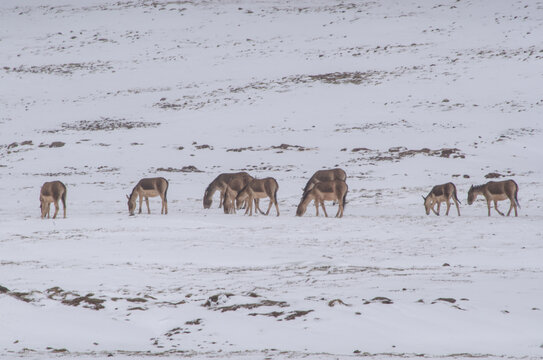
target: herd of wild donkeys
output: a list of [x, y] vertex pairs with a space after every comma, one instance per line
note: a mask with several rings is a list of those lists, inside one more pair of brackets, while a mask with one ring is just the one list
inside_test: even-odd
[[[237, 173], [223, 173], [216, 177], [209, 185], [204, 192], [203, 203], [204, 208], [210, 208], [215, 191], [220, 191], [220, 205], [226, 214], [235, 213], [236, 209], [245, 208], [245, 214], [253, 215], [253, 203], [256, 212], [268, 215], [273, 204], [279, 217], [277, 198], [278, 182], [273, 178], [256, 179], [245, 172]], [[336, 217], [342, 217], [344, 209], [348, 187], [346, 183], [346, 174], [344, 170], [337, 168], [328, 170], [319, 170], [310, 178], [303, 190], [302, 198], [297, 208], [296, 216], [304, 216], [309, 202], [314, 201], [317, 217], [319, 213], [319, 204], [327, 218], [324, 201], [333, 201], [339, 204]], [[489, 217], [492, 201], [495, 209], [500, 215], [505, 216], [497, 207], [497, 201], [510, 199], [510, 206], [507, 216], [514, 210], [517, 217], [517, 209], [520, 205], [517, 198], [518, 186], [514, 180], [497, 181], [491, 181], [483, 185], [471, 186], [468, 193], [468, 204], [472, 204], [480, 194], [486, 198]], [[167, 197], [168, 181], [162, 177], [141, 179], [133, 189], [131, 195], [127, 195], [129, 215], [134, 215], [136, 207], [136, 201], [139, 197], [139, 213], [142, 213], [142, 203], [144, 198], [150, 214], [149, 197], [161, 196], [162, 202], [161, 214], [168, 214]], [[445, 202], [447, 206], [446, 215], [448, 215], [452, 198], [460, 217], [459, 202], [455, 185], [451, 183], [434, 186], [427, 196], [423, 198], [427, 216], [432, 211], [439, 216], [441, 203]], [[61, 181], [45, 182], [40, 191], [41, 218], [50, 217], [50, 205], [54, 202], [55, 210], [53, 218], [57, 216], [59, 209], [59, 200], [62, 200], [64, 214], [66, 218], [66, 187]], [[270, 198], [268, 209], [265, 213], [259, 208], [259, 199]]]

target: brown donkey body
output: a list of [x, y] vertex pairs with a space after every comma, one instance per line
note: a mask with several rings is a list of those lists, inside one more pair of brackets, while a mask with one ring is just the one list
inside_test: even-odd
[[[249, 216], [252, 216], [253, 208], [253, 201], [255, 204], [255, 213], [257, 210], [264, 214], [268, 215], [274, 203], [278, 217], [280, 214], [277, 201], [277, 192], [279, 187], [277, 181], [273, 178], [269, 177], [262, 179], [254, 179], [238, 192], [236, 199], [238, 206], [244, 202], [246, 202], [246, 209], [245, 214], [249, 213]], [[263, 213], [259, 208], [257, 200], [263, 198], [269, 198], [270, 202], [266, 213]]]
[[314, 174], [309, 180], [303, 190], [304, 193], [310, 190], [316, 183], [328, 181], [339, 180], [346, 181], [346, 174], [344, 170], [340, 168], [333, 168], [335, 169], [323, 170], [317, 170]]
[[488, 211], [488, 216], [490, 216], [491, 203], [493, 200], [495, 209], [500, 215], [505, 216], [502, 212], [498, 210], [497, 201], [510, 199], [510, 207], [507, 216], [509, 216], [514, 207], [515, 216], [518, 216], [517, 209], [517, 205], [520, 209], [520, 205], [517, 198], [518, 192], [518, 186], [514, 180], [506, 180], [497, 182], [491, 181], [485, 184], [471, 187], [468, 193], [468, 204], [471, 205], [476, 199], [478, 195], [483, 195], [486, 199]]
[[211, 208], [212, 200], [213, 196], [216, 191], [220, 191], [220, 195], [219, 208], [223, 205], [225, 194], [227, 187], [230, 187], [234, 191], [238, 192], [246, 186], [249, 182], [253, 180], [252, 176], [245, 172], [241, 172], [237, 173], [225, 173], [221, 174], [214, 179], [208, 186], [205, 191], [203, 199], [203, 205], [205, 209]]
[[[455, 185], [450, 182], [448, 183], [434, 186], [430, 192], [425, 198], [423, 195], [425, 209], [428, 216], [432, 210], [438, 217], [440, 214], [440, 204], [444, 201], [447, 205], [446, 215], [448, 215], [451, 205], [450, 200], [453, 200], [457, 208], [458, 216], [460, 216], [459, 204], [460, 202], [457, 197], [457, 193]], [[437, 202], [437, 211], [433, 208]]]
[[127, 195], [128, 201], [128, 209], [130, 215], [134, 215], [136, 204], [136, 200], [139, 196], [139, 212], [141, 215], [142, 209], [142, 204], [144, 197], [146, 202], [148, 212], [150, 215], [149, 201], [148, 197], [153, 197], [160, 196], [162, 201], [161, 214], [168, 214], [167, 197], [167, 192], [169, 184], [166, 178], [158, 177], [156, 178], [145, 178], [140, 180], [133, 189], [133, 190], [130, 196]]
[[346, 197], [348, 190], [347, 184], [342, 180], [334, 180], [332, 181], [328, 181], [316, 183], [312, 188], [304, 193], [296, 211], [296, 216], [302, 216], [305, 214], [308, 204], [313, 200], [316, 207], [316, 216], [319, 216], [319, 204], [321, 205], [326, 217], [328, 217], [324, 204], [324, 201], [337, 201], [339, 205], [336, 217], [342, 217], [346, 201]]
[[66, 186], [62, 182], [58, 181], [54, 181], [50, 182], [47, 182], [42, 185], [40, 192], [40, 200], [41, 218], [50, 217], [50, 204], [54, 202], [55, 210], [53, 218], [54, 220], [58, 214], [59, 208], [59, 200], [61, 200], [63, 205], [63, 217], [66, 218], [66, 192], [67, 194]]

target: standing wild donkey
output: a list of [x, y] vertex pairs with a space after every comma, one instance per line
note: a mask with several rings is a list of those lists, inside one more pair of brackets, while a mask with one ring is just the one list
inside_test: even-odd
[[468, 193], [468, 204], [471, 205], [476, 199], [478, 195], [483, 195], [486, 199], [488, 211], [488, 216], [490, 216], [491, 202], [493, 200], [495, 209], [500, 215], [505, 216], [502, 212], [498, 210], [497, 203], [499, 201], [509, 199], [510, 201], [510, 207], [507, 216], [509, 216], [513, 207], [515, 211], [515, 216], [518, 216], [517, 211], [517, 205], [520, 209], [520, 205], [517, 198], [518, 190], [518, 186], [514, 180], [506, 180], [497, 182], [491, 181], [485, 184], [476, 186], [471, 186]]
[[133, 190], [130, 196], [126, 195], [128, 200], [128, 208], [130, 216], [134, 215], [136, 204], [136, 200], [139, 195], [139, 212], [141, 215], [142, 209], [142, 204], [144, 197], [146, 202], [149, 215], [150, 214], [149, 201], [148, 197], [153, 197], [160, 196], [162, 200], [161, 214], [168, 214], [167, 199], [166, 197], [169, 184], [167, 180], [161, 177], [155, 178], [145, 178], [140, 180], [133, 189]]
[[279, 187], [277, 181], [273, 178], [269, 177], [262, 179], [255, 179], [249, 183], [242, 189], [238, 193], [236, 197], [236, 202], [239, 207], [244, 202], [246, 202], [246, 209], [245, 214], [249, 213], [249, 216], [252, 216], [253, 208], [253, 201], [255, 204], [255, 214], [257, 210], [263, 213], [260, 209], [256, 200], [267, 197], [270, 198], [270, 203], [265, 215], [268, 215], [274, 203], [278, 217], [280, 214], [277, 201], [277, 192]]
[[[434, 186], [430, 192], [426, 197], [422, 196], [424, 200], [424, 204], [427, 216], [432, 211], [439, 216], [440, 214], [440, 206], [441, 202], [445, 202], [447, 205], [446, 215], [448, 215], [450, 209], [451, 203], [450, 204], [451, 197], [454, 202], [456, 206], [459, 217], [460, 215], [459, 204], [460, 202], [457, 197], [457, 193], [455, 185], [450, 182], [448, 183]], [[437, 202], [437, 213], [434, 207]]]
[[325, 216], [328, 217], [324, 204], [324, 201], [337, 201], [339, 205], [336, 217], [342, 217], [346, 201], [346, 197], [348, 190], [347, 184], [342, 180], [335, 180], [331, 181], [328, 181], [316, 183], [309, 191], [305, 191], [297, 208], [296, 216], [302, 216], [305, 214], [308, 204], [313, 200], [316, 207], [316, 216], [319, 216], [319, 204], [322, 206]]
[[252, 176], [245, 172], [241, 172], [237, 173], [225, 173], [221, 174], [214, 179], [208, 186], [205, 191], [203, 199], [203, 205], [205, 210], [211, 207], [212, 201], [213, 196], [216, 191], [220, 191], [220, 195], [219, 208], [223, 205], [225, 193], [227, 188], [228, 187], [237, 192], [238, 192], [243, 188], [251, 181], [254, 180]]
[[317, 170], [314, 174], [309, 180], [303, 190], [304, 193], [310, 190], [317, 183], [327, 181], [339, 180], [346, 181], [346, 174], [344, 170], [340, 168], [333, 168], [335, 169], [323, 170]]
[[63, 206], [63, 215], [66, 219], [66, 192], [67, 194], [66, 186], [62, 182], [58, 181], [53, 181], [51, 182], [47, 182], [42, 185], [40, 193], [40, 200], [41, 218], [50, 217], [50, 205], [53, 201], [55, 207], [55, 211], [53, 217], [54, 220], [58, 214], [59, 208], [59, 198], [62, 202]]

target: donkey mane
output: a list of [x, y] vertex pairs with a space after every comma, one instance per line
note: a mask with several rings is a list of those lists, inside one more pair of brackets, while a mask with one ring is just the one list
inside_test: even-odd
[[136, 190], [137, 186], [135, 186], [132, 191], [130, 195], [130, 198], [131, 200]]
[[478, 185], [472, 186], [473, 190], [479, 190], [485, 186], [485, 184], [481, 184], [483, 185]]
[[212, 185], [214, 185], [215, 181], [215, 180], [211, 182], [207, 187], [205, 191], [206, 195], [211, 189]]

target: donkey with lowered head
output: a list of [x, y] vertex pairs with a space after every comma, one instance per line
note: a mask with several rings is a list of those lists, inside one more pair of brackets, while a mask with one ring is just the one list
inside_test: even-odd
[[[273, 178], [269, 177], [262, 179], [255, 179], [250, 182], [242, 189], [238, 193], [236, 197], [236, 203], [239, 209], [242, 203], [246, 202], [246, 209], [245, 214], [249, 213], [249, 216], [252, 216], [253, 208], [253, 201], [255, 204], [255, 214], [257, 210], [266, 215], [270, 213], [272, 205], [275, 205], [277, 216], [280, 216], [277, 199], [277, 192], [279, 187], [277, 181]], [[271, 200], [265, 214], [260, 209], [256, 200], [267, 197]]]
[[42, 185], [40, 192], [40, 200], [41, 218], [50, 217], [50, 204], [54, 202], [55, 210], [53, 218], [54, 220], [58, 214], [59, 208], [59, 200], [61, 200], [63, 205], [63, 217], [66, 218], [66, 192], [67, 194], [66, 186], [62, 182], [58, 181], [54, 181], [50, 182], [47, 182]]
[[489, 217], [491, 214], [491, 203], [493, 200], [495, 209], [500, 215], [504, 216], [504, 213], [498, 210], [497, 203], [499, 201], [509, 199], [510, 201], [510, 207], [507, 216], [509, 216], [514, 207], [515, 216], [518, 216], [517, 211], [517, 205], [520, 209], [520, 205], [517, 198], [518, 190], [518, 186], [516, 182], [512, 180], [507, 180], [498, 182], [490, 181], [485, 184], [476, 186], [471, 186], [468, 193], [468, 204], [471, 205], [476, 199], [478, 195], [483, 195], [486, 199]]
[[[459, 204], [460, 202], [457, 197], [457, 193], [455, 185], [450, 182], [448, 183], [434, 186], [430, 192], [426, 197], [422, 196], [424, 200], [424, 204], [427, 216], [432, 211], [439, 216], [440, 214], [440, 203], [445, 202], [447, 206], [446, 215], [448, 215], [451, 205], [450, 200], [453, 200], [457, 208], [458, 216], [460, 216]], [[437, 202], [437, 211], [433, 208]]]
[[333, 168], [335, 169], [321, 170], [316, 171], [313, 175], [309, 180], [303, 190], [304, 193], [310, 190], [316, 183], [320, 182], [338, 180], [346, 181], [346, 174], [344, 170], [340, 168]]
[[225, 194], [227, 187], [230, 187], [231, 190], [238, 192], [243, 188], [251, 181], [254, 180], [252, 176], [245, 172], [240, 172], [236, 173], [224, 173], [219, 175], [209, 184], [204, 193], [203, 202], [204, 209], [207, 209], [211, 207], [213, 196], [216, 191], [220, 192], [219, 208], [223, 205]]
[[149, 197], [153, 197], [160, 196], [162, 201], [161, 214], [168, 214], [167, 197], [167, 192], [169, 184], [166, 178], [158, 177], [156, 178], [145, 178], [140, 180], [133, 189], [131, 195], [126, 195], [128, 200], [128, 208], [130, 216], [134, 215], [136, 204], [136, 200], [139, 196], [139, 214], [142, 214], [142, 204], [144, 197], [146, 202], [149, 215], [150, 214]]
[[334, 180], [332, 181], [327, 181], [315, 183], [313, 187], [304, 193], [296, 211], [296, 216], [303, 216], [306, 211], [308, 204], [313, 200], [316, 207], [316, 216], [319, 216], [319, 204], [321, 205], [326, 217], [328, 217], [324, 204], [324, 201], [337, 201], [339, 205], [336, 217], [342, 217], [346, 201], [346, 197], [348, 190], [347, 184], [342, 180]]

